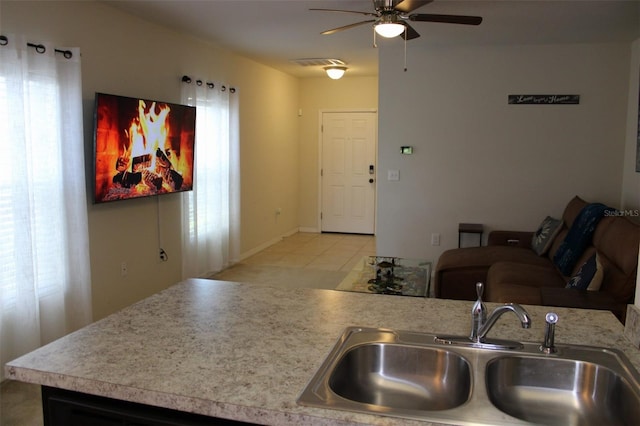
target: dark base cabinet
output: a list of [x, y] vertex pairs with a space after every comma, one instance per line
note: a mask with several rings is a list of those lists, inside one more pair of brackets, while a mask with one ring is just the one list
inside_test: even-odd
[[156, 407], [96, 396], [49, 387], [42, 386], [42, 398], [44, 421], [44, 426], [188, 426], [221, 425], [246, 425], [250, 424], [235, 421], [215, 418], [163, 408]]

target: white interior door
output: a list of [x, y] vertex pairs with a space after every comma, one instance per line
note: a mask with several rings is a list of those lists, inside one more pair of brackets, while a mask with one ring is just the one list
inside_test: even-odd
[[322, 114], [322, 194], [321, 231], [332, 232], [374, 234], [375, 227], [376, 159], [377, 114], [373, 112], [327, 112]]

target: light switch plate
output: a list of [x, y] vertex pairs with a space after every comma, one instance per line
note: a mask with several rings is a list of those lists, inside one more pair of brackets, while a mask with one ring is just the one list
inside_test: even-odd
[[388, 170], [388, 181], [399, 181], [400, 179], [399, 174], [399, 170]]

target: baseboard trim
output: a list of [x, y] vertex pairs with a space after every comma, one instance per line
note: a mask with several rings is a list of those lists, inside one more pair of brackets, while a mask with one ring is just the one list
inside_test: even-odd
[[320, 233], [320, 231], [318, 228], [306, 227], [301, 227], [300, 229], [299, 227], [299, 232], [310, 233]]
[[277, 243], [282, 241], [286, 237], [290, 236], [298, 232], [300, 232], [300, 228], [295, 228], [290, 230], [284, 233], [279, 236], [272, 239], [240, 255], [239, 260], [241, 261], [256, 254]]

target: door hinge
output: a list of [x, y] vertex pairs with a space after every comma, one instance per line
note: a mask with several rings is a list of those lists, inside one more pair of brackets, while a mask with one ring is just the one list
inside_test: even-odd
[[323, 218], [323, 214], [321, 211], [320, 216], [321, 221]]
[[325, 131], [324, 130], [324, 126], [325, 125], [321, 124], [321, 132]]
[[323, 169], [321, 169], [320, 172], [320, 176], [323, 177]]

